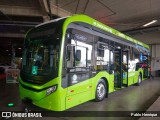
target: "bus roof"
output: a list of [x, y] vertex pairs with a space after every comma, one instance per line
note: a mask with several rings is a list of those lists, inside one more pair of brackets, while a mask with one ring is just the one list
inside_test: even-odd
[[70, 16], [68, 16], [64, 17], [55, 19], [42, 23], [35, 26], [36, 27], [34, 28], [39, 27], [46, 24], [54, 22], [65, 19], [66, 18]]
[[66, 26], [67, 25], [71, 23], [72, 22], [84, 22], [96, 27], [100, 29], [115, 35], [120, 37], [124, 39], [134, 43], [143, 47], [149, 49], [149, 46], [146, 44], [137, 40], [126, 35], [122, 33], [117, 30], [110, 27], [92, 18], [86, 15], [76, 14], [75, 15], [67, 17], [65, 21]]

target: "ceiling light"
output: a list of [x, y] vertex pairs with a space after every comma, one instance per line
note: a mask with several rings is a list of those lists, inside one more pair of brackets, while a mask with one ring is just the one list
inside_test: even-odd
[[145, 27], [150, 25], [158, 21], [156, 20], [152, 20], [152, 21], [143, 25]]

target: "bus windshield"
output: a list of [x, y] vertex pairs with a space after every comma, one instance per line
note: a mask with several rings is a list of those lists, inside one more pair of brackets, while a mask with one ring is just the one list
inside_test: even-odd
[[[22, 66], [22, 73], [21, 77], [23, 77], [23, 75], [31, 76], [33, 77], [32, 81], [36, 81], [36, 78], [43, 79], [47, 80], [44, 82], [47, 82], [49, 79], [57, 77], [58, 73], [59, 58], [60, 49], [60, 45], [61, 39], [60, 32], [55, 28], [45, 29], [45, 31], [41, 32], [43, 30], [39, 30], [37, 27], [36, 29], [29, 32], [26, 38], [25, 43], [23, 55]], [[48, 77], [46, 78], [44, 78], [44, 76]], [[26, 82], [28, 81], [29, 83], [29, 80], [26, 80]], [[25, 76], [24, 78], [26, 78]], [[42, 76], [43, 78], [41, 78]], [[46, 79], [48, 78], [48, 80]]]

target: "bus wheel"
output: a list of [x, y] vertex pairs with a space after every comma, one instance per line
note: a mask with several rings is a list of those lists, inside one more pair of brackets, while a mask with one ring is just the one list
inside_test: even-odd
[[105, 97], [107, 93], [106, 92], [106, 84], [104, 80], [102, 79], [101, 78], [98, 82], [96, 89], [95, 97], [95, 101], [102, 101]]
[[139, 86], [141, 84], [142, 80], [141, 75], [139, 73], [137, 84]]

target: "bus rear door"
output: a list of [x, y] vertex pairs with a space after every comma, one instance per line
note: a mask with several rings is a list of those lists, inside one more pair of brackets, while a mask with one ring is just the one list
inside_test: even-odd
[[128, 51], [124, 51], [121, 49], [116, 49], [114, 52], [114, 60], [115, 66], [114, 70], [115, 72], [114, 77], [114, 81], [115, 85], [114, 83], [115, 88], [122, 88], [122, 86], [128, 86]]

